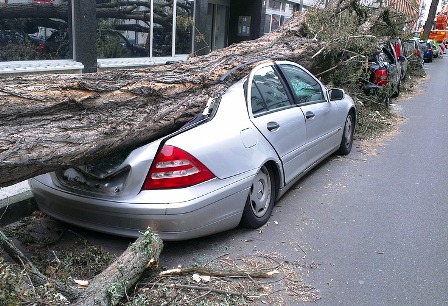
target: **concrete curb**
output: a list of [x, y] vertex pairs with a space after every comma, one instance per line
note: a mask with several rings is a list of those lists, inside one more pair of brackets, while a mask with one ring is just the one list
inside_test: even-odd
[[15, 222], [27, 216], [31, 215], [32, 212], [38, 210], [37, 205], [30, 190], [24, 192], [10, 196], [0, 200], [0, 226], [4, 226], [11, 223]]

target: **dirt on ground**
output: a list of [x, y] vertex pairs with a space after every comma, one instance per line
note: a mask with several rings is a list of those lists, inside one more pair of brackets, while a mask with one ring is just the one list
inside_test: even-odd
[[[289, 262], [278, 253], [242, 255], [224, 253], [214, 258], [206, 258], [200, 263], [196, 262], [190, 267], [159, 267], [147, 270], [136, 285], [133, 292], [129, 292], [119, 305], [255, 305], [289, 305], [291, 301], [312, 302], [320, 298], [317, 290], [303, 282], [303, 276], [306, 270], [301, 262]], [[29, 259], [47, 276], [73, 286], [77, 280], [90, 280], [113, 262], [135, 239], [124, 238], [92, 232], [57, 221], [37, 210], [31, 215], [6, 226], [2, 230]], [[24, 300], [19, 298], [17, 304], [35, 305], [60, 305], [61, 300], [49, 299], [45, 300], [45, 295], [53, 294], [41, 288], [32, 288], [37, 295], [24, 294], [30, 296]], [[14, 263], [6, 254], [0, 250], [0, 257], [6, 258], [6, 262]]]

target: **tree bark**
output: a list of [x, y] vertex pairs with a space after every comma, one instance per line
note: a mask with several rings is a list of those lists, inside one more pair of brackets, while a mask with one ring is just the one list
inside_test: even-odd
[[148, 231], [128, 248], [116, 261], [105, 270], [94, 278], [85, 291], [83, 291], [76, 301], [70, 305], [78, 306], [91, 305], [106, 306], [115, 305], [124, 297], [131, 287], [133, 287], [145, 269], [152, 265], [157, 263], [163, 247], [163, 244], [159, 237]]
[[437, 0], [432, 0], [431, 3], [428, 13], [427, 19], [425, 23], [423, 28], [424, 30], [422, 39], [427, 40], [431, 31], [434, 21], [439, 1]]
[[24, 268], [34, 285], [41, 285], [50, 284], [56, 288], [72, 305], [116, 305], [120, 300], [138, 280], [145, 269], [149, 268], [157, 264], [163, 245], [162, 240], [149, 229], [145, 233], [126, 249], [124, 253], [117, 259], [105, 270], [91, 280], [87, 289], [78, 289], [73, 287], [69, 287], [53, 279], [47, 277], [39, 271], [25, 255], [0, 231], [0, 245], [5, 251], [16, 263]]
[[[153, 140], [177, 129], [203, 109], [209, 97], [221, 95], [233, 82], [247, 74], [253, 65], [243, 65], [274, 58], [299, 62], [306, 68], [315, 68], [318, 57], [311, 57], [322, 47], [319, 42], [300, 36], [301, 15], [296, 15], [281, 29], [255, 40], [245, 42], [176, 64], [155, 66], [144, 69], [108, 71], [94, 74], [72, 75], [38, 75], [3, 78], [0, 90], [0, 186], [7, 186], [34, 176], [66, 167], [84, 164], [119, 149]], [[233, 71], [230, 78], [221, 83], [220, 78], [229, 71]], [[240, 69], [231, 70], [242, 65]]]
[[44, 4], [32, 3], [30, 4], [0, 4], [0, 19], [25, 18], [36, 18], [37, 15], [40, 18], [54, 18], [67, 19], [67, 15], [68, 9], [67, 4], [56, 5], [50, 4]]

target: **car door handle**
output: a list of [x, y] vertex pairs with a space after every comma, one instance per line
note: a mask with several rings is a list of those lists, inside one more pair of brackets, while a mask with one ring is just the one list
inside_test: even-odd
[[313, 112], [309, 111], [307, 111], [305, 115], [306, 119], [311, 119], [315, 117], [315, 114]]
[[267, 128], [269, 131], [273, 131], [277, 130], [280, 126], [277, 122], [268, 122], [267, 124]]

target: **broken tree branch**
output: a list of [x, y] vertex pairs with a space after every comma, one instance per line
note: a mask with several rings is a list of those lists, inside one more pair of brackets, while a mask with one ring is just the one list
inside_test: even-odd
[[40, 272], [28, 258], [22, 253], [2, 231], [0, 231], [0, 244], [7, 254], [19, 265], [23, 267], [33, 284], [38, 285], [44, 285], [48, 283], [53, 285], [56, 289], [59, 292], [66, 298], [70, 301], [72, 301], [76, 299], [78, 295], [78, 291], [74, 288], [66, 286], [56, 280], [50, 279]]
[[220, 270], [214, 270], [206, 268], [196, 267], [190, 267], [188, 268], [179, 268], [163, 271], [159, 273], [159, 276], [163, 276], [182, 275], [196, 273], [203, 275], [221, 277], [238, 277], [259, 278], [270, 278], [279, 273], [277, 270], [271, 270], [266, 272], [262, 271], [254, 271]]
[[137, 281], [145, 269], [157, 263], [164, 244], [161, 239], [149, 229], [144, 234], [128, 247], [126, 251], [105, 270], [94, 278], [90, 283], [87, 289], [81, 293], [77, 300], [72, 305], [76, 306], [89, 305], [108, 306], [117, 304], [126, 294], [129, 290]]
[[234, 295], [238, 296], [249, 297], [253, 297], [255, 296], [250, 296], [247, 294], [231, 291], [223, 290], [205, 286], [194, 286], [190, 285], [174, 284], [152, 283], [142, 283], [139, 285], [146, 286], [154, 286], [170, 288], [175, 289], [189, 289], [203, 291], [207, 291], [222, 294]]
[[[319, 42], [312, 42], [298, 34], [302, 17], [298, 15], [290, 19], [287, 26], [253, 41], [248, 41], [173, 65], [161, 65], [143, 69], [106, 71], [101, 73], [77, 75], [37, 75], [3, 78], [0, 93], [0, 186], [7, 186], [34, 176], [66, 167], [82, 165], [123, 148], [138, 145], [165, 135], [177, 129], [201, 111], [209, 98], [220, 95], [236, 80], [244, 77], [256, 62], [274, 58], [299, 62], [306, 68], [312, 68], [317, 58], [311, 58], [321, 47]], [[232, 72], [225, 82], [220, 81], [221, 76], [235, 68], [240, 67]]]
[[49, 278], [39, 271], [33, 264], [12, 242], [1, 230], [0, 233], [0, 245], [5, 251], [16, 263], [24, 268], [32, 283], [29, 285], [36, 286], [50, 284], [69, 301], [74, 305], [116, 305], [126, 293], [137, 281], [145, 269], [152, 267], [157, 263], [163, 247], [163, 241], [149, 229], [144, 234], [128, 247], [126, 251], [118, 258], [105, 270], [91, 280], [89, 286], [83, 290], [67, 286], [56, 280]]

